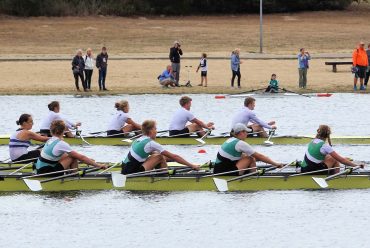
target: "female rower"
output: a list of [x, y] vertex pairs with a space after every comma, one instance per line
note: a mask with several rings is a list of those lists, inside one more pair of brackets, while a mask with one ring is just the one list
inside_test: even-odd
[[56, 120], [51, 123], [50, 130], [53, 137], [47, 141], [36, 164], [36, 169], [38, 174], [53, 172], [69, 169], [78, 168], [78, 161], [85, 163], [92, 166], [102, 168], [106, 168], [106, 166], [102, 164], [97, 163], [92, 159], [85, 156], [73, 150], [68, 143], [63, 140], [63, 134], [66, 127], [64, 121], [60, 120]]
[[133, 131], [140, 130], [141, 130], [141, 125], [132, 120], [128, 114], [129, 110], [129, 105], [128, 101], [124, 100], [115, 103], [115, 107], [117, 110], [117, 112], [113, 118], [112, 118], [107, 130], [107, 135], [110, 136], [116, 136], [114, 137], [124, 136], [128, 133]]
[[[339, 155], [332, 147], [330, 138], [331, 130], [328, 125], [320, 125], [317, 131], [316, 137], [309, 143], [305, 154], [304, 159], [301, 164], [301, 173], [320, 170], [324, 170], [334, 168], [330, 173], [338, 173], [340, 169], [340, 163], [353, 167], [358, 166], [358, 165]], [[328, 144], [324, 143], [328, 140]], [[328, 172], [324, 171], [323, 173], [325, 174]]]
[[37, 149], [29, 151], [28, 149], [31, 144], [31, 140], [34, 140], [42, 142], [46, 142], [49, 138], [38, 134], [32, 131], [31, 130], [33, 126], [33, 120], [31, 115], [27, 114], [22, 114], [16, 123], [21, 127], [14, 133], [10, 136], [9, 149], [10, 159], [14, 162], [21, 161], [27, 163], [32, 162], [36, 162], [38, 157], [40, 156], [40, 149]]
[[158, 165], [162, 168], [167, 168], [166, 158], [168, 158], [193, 169], [198, 170], [199, 166], [191, 163], [187, 161], [180, 156], [172, 153], [166, 150], [161, 145], [154, 141], [157, 133], [156, 122], [152, 120], [147, 120], [142, 123], [142, 130], [143, 136], [135, 140], [131, 146], [128, 155], [122, 163], [122, 174], [128, 174], [152, 170]]
[[268, 157], [262, 154], [255, 151], [248, 143], [244, 142], [248, 135], [248, 129], [245, 125], [241, 123], [236, 123], [233, 128], [233, 136], [224, 142], [218, 152], [216, 160], [214, 167], [214, 173], [222, 173], [230, 171], [235, 171], [227, 175], [235, 175], [235, 176], [244, 174], [247, 168], [251, 168], [250, 171], [252, 172], [256, 171], [256, 161], [261, 161], [272, 165], [276, 167], [280, 167], [283, 165], [272, 160]]

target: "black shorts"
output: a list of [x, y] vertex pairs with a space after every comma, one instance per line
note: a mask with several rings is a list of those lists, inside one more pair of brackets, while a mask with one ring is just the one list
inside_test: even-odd
[[50, 130], [45, 129], [41, 129], [40, 131], [40, 135], [50, 137], [52, 137]]
[[176, 134], [176, 137], [188, 137], [190, 136], [189, 131], [189, 130], [186, 126], [184, 129], [180, 130], [170, 130], [169, 133], [170, 136], [175, 136]]
[[126, 163], [122, 163], [121, 166], [122, 168], [121, 173], [126, 175], [127, 174], [131, 174], [145, 171], [145, 168], [142, 166], [144, 162], [141, 162], [137, 161], [129, 152], [128, 157], [129, 161]]
[[28, 153], [21, 156], [14, 160], [11, 161], [14, 162], [23, 161], [18, 163], [26, 164], [32, 162], [36, 162], [38, 158], [40, 155], [41, 151], [39, 150], [31, 150], [33, 151], [29, 151]]
[[207, 75], [207, 71], [201, 71], [201, 77], [206, 77]]
[[107, 136], [116, 137], [127, 137], [127, 134], [122, 134], [124, 133], [121, 129], [120, 131], [114, 130], [108, 130], [107, 132]]
[[365, 66], [356, 66], [357, 68], [357, 72], [355, 73], [355, 77], [358, 78], [365, 78], [367, 67]]
[[[37, 174], [42, 174], [47, 173], [60, 171], [65, 170], [63, 166], [59, 163], [58, 163], [53, 166], [46, 166], [42, 167], [39, 169], [37, 169]], [[64, 174], [64, 172], [59, 173], [51, 174], [54, 176], [59, 176]]]
[[[305, 156], [304, 160], [307, 165], [305, 167], [301, 167], [301, 173], [309, 172], [314, 171], [328, 169], [328, 168], [324, 162], [318, 164], [311, 161]], [[316, 173], [314, 174], [328, 174], [328, 171], [325, 171]]]
[[[238, 170], [237, 166], [236, 165], [238, 161], [238, 160], [233, 161], [227, 158], [223, 157], [218, 153], [217, 156], [218, 160], [222, 161], [214, 164], [214, 168], [213, 172], [214, 174], [219, 173], [223, 173], [225, 172]], [[231, 172], [233, 173], [228, 173], [224, 175], [234, 176], [238, 176], [239, 174], [239, 172]]]

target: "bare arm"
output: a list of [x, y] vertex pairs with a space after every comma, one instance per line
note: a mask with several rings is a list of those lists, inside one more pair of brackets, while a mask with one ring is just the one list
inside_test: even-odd
[[258, 161], [261, 161], [272, 165], [276, 167], [280, 167], [283, 165], [280, 163], [278, 163], [274, 161], [268, 157], [260, 153], [256, 152], [251, 155], [253, 157]]
[[168, 151], [163, 151], [161, 154], [181, 164], [185, 165], [189, 167], [197, 170], [198, 168], [199, 170], [199, 166], [198, 166], [187, 161], [183, 158], [180, 156], [176, 154], [174, 154]]
[[73, 152], [68, 153], [68, 157], [69, 156], [89, 165], [91, 165], [95, 167], [104, 168], [106, 168], [106, 166], [102, 164], [96, 163], [95, 160], [89, 158], [84, 155], [81, 154], [75, 151], [71, 151]]
[[50, 137], [42, 136], [36, 133], [31, 131], [27, 131], [28, 138], [34, 140], [42, 142], [45, 142], [50, 139]]
[[343, 157], [334, 151], [330, 153], [330, 154], [334, 159], [343, 164], [349, 166], [353, 167], [358, 166], [358, 165]]
[[214, 125], [214, 123], [212, 122], [210, 122], [206, 124], [198, 119], [196, 118], [195, 118], [190, 122], [195, 123], [200, 126], [207, 129], [211, 129], [215, 127], [213, 127]]
[[141, 129], [141, 125], [135, 122], [130, 118], [129, 117], [126, 121], [126, 123], [131, 124], [134, 128], [139, 129]]

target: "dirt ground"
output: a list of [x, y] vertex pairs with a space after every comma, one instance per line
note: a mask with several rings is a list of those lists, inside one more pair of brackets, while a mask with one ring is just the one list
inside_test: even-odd
[[[259, 52], [259, 15], [254, 15], [237, 16], [185, 17], [138, 17], [132, 18], [104, 17], [22, 18], [0, 16], [0, 58], [39, 57], [72, 57], [76, 49], [92, 47], [96, 54], [102, 45], [107, 46], [110, 56], [167, 56], [169, 48], [174, 40], [179, 40], [185, 53], [182, 62], [182, 83], [188, 80], [185, 65], [193, 65], [190, 78], [194, 87], [201, 77], [194, 72], [199, 60], [186, 59], [186, 56], [198, 56], [202, 52], [207, 52], [209, 56], [209, 87], [205, 88], [195, 87], [164, 90], [159, 87], [156, 78], [169, 62], [165, 60], [133, 60], [109, 61], [107, 86], [112, 94], [119, 93], [229, 93], [239, 91], [230, 89], [230, 60], [211, 60], [216, 56], [229, 56], [232, 48], [241, 47], [242, 54]], [[317, 53], [344, 53], [350, 55], [358, 40], [370, 41], [370, 32], [368, 28], [370, 17], [367, 11], [350, 10], [346, 11], [321, 12], [265, 15], [264, 20], [264, 52], [267, 54], [294, 55], [300, 47], [306, 47], [314, 57]], [[0, 65], [0, 94], [30, 94], [51, 93], [66, 94], [74, 92], [74, 84], [69, 61], [2, 61]], [[297, 90], [297, 60], [251, 60], [247, 59], [241, 66], [243, 90], [254, 89], [266, 84], [272, 72], [277, 74], [282, 86], [293, 90]], [[308, 74], [308, 91], [324, 92], [352, 91], [352, 76], [349, 71], [349, 66], [339, 66], [338, 73], [331, 73], [331, 67], [323, 64], [330, 59], [313, 59]], [[93, 91], [97, 91], [97, 70], [93, 76]]]

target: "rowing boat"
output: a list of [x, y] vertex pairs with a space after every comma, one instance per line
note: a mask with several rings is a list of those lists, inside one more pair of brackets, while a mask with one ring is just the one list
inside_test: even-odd
[[[209, 174], [205, 172], [192, 172], [190, 173], [177, 174], [170, 176], [143, 176], [131, 178], [127, 178], [125, 186], [121, 188], [116, 188], [112, 185], [110, 173], [100, 174], [90, 174], [83, 177], [68, 178], [63, 180], [57, 180], [43, 184], [43, 191], [53, 192], [58, 191], [75, 191], [106, 190], [116, 189], [117, 190], [142, 191], [217, 191], [212, 177], [202, 177]], [[314, 181], [311, 175], [306, 175], [291, 177], [295, 172], [274, 173], [270, 172], [258, 177], [246, 178], [245, 180], [229, 182], [229, 191], [248, 191], [271, 190], [311, 190], [321, 188]], [[361, 189], [370, 188], [370, 171], [365, 172], [357, 172], [350, 175], [344, 176], [329, 182], [329, 189]], [[25, 192], [30, 190], [20, 178], [30, 174], [26, 173], [11, 175], [2, 173], [0, 176], [0, 192]], [[233, 178], [229, 176], [218, 177], [227, 180]], [[37, 178], [41, 180], [46, 178]], [[324, 176], [315, 176], [318, 177], [326, 177]]]
[[[85, 137], [83, 141], [81, 138], [65, 138], [64, 140], [71, 145], [83, 145], [85, 144], [84, 140], [90, 144], [95, 145], [122, 146], [126, 146], [131, 144], [123, 141], [122, 142], [123, 138], [111, 137]], [[285, 136], [274, 136], [270, 139], [275, 143], [273, 144], [282, 145], [305, 144], [309, 143], [314, 136], [298, 136], [287, 135]], [[332, 136], [331, 140], [333, 144], [341, 144], [364, 145], [370, 145], [370, 136]], [[159, 143], [163, 145], [199, 145], [200, 143], [196, 141], [196, 137], [183, 138], [175, 137], [159, 137], [155, 140]], [[205, 143], [211, 145], [221, 145], [230, 136], [210, 136], [204, 139]], [[245, 141], [252, 145], [262, 145], [267, 138], [254, 137], [249, 138]], [[9, 136], [0, 136], [0, 145], [8, 145], [9, 141]], [[37, 141], [33, 144], [39, 144]]]

